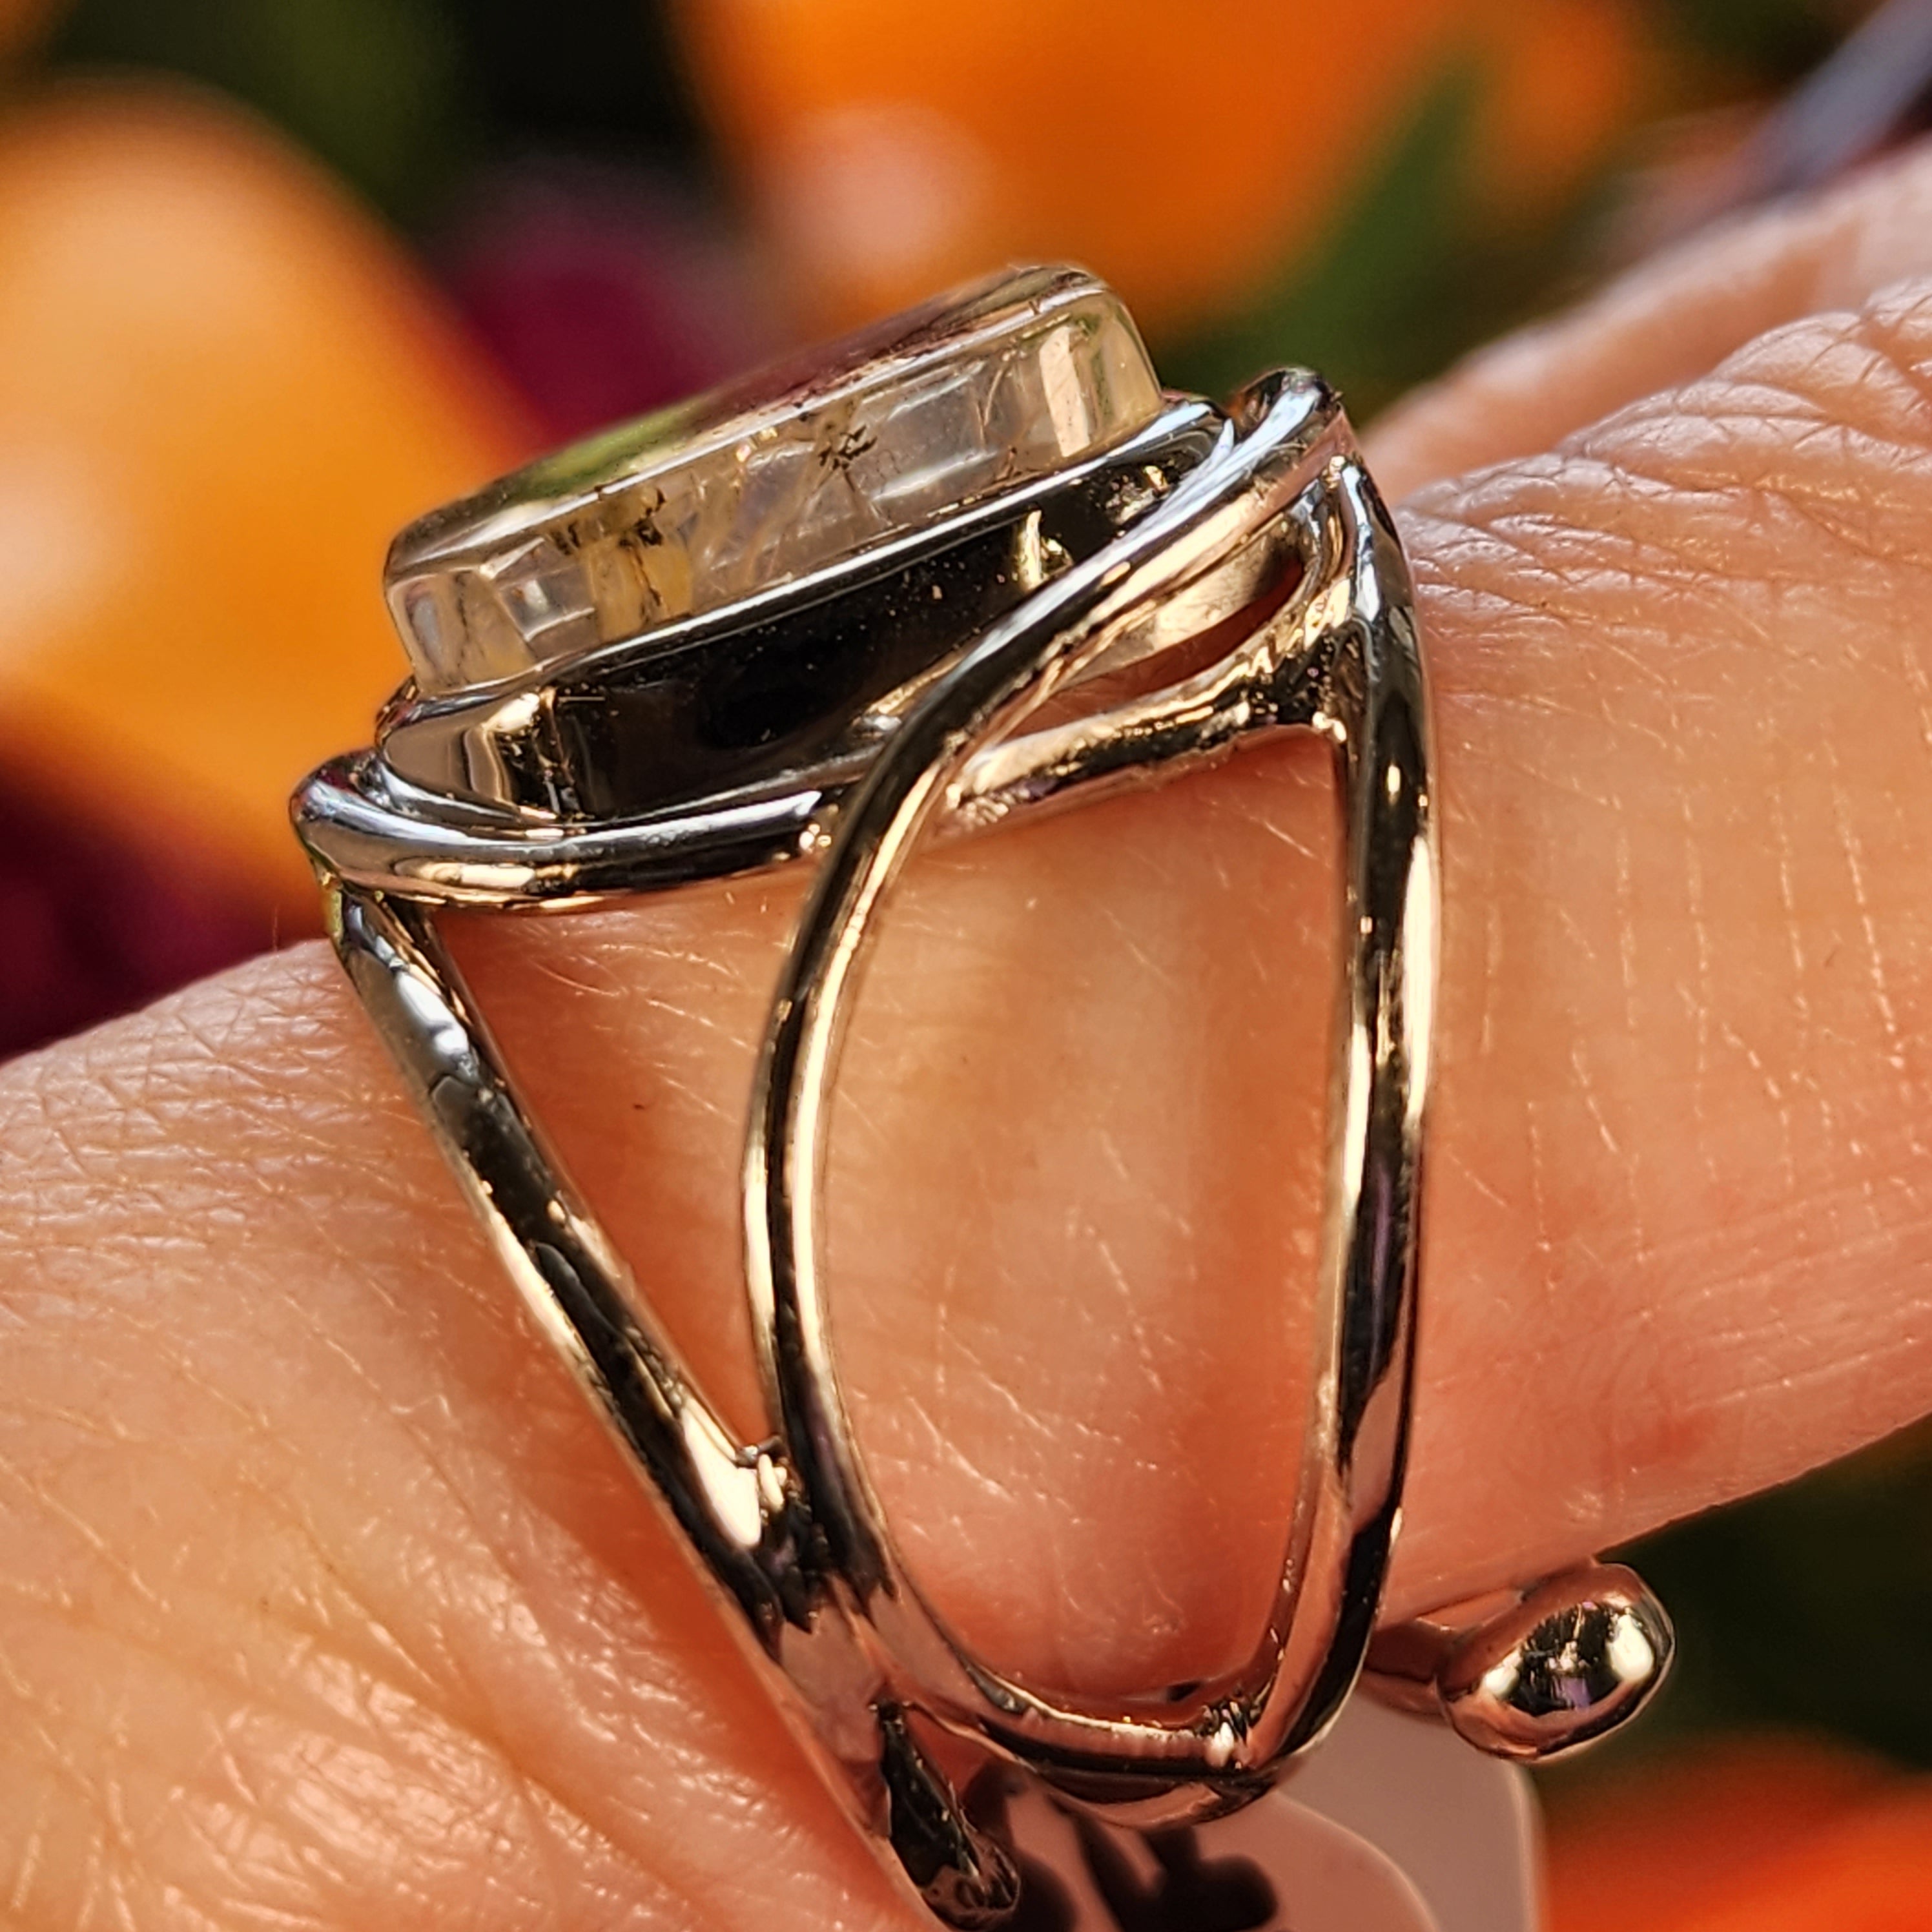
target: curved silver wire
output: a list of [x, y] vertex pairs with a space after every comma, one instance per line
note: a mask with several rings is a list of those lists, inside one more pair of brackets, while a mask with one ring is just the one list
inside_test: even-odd
[[[1155, 517], [995, 628], [938, 682], [844, 806], [783, 971], [756, 1084], [743, 1178], [748, 1280], [770, 1400], [814, 1516], [895, 1676], [910, 1681], [934, 1715], [1090, 1797], [1111, 1780], [1136, 1792], [1158, 1772], [1164, 1808], [1256, 1780], [1326, 1726], [1353, 1682], [1371, 1632], [1400, 1501], [1412, 1352], [1418, 1166], [1435, 965], [1436, 877], [1425, 694], [1404, 563], [1332, 396], [1308, 379], [1280, 378], [1248, 394], [1236, 413], [1244, 430], [1225, 465], [1204, 466]], [[1226, 747], [1237, 734], [1299, 725], [1319, 730], [1333, 744], [1346, 832], [1339, 1007], [1334, 1035], [1328, 1220], [1317, 1300], [1318, 1366], [1296, 1507], [1271, 1613], [1250, 1663], [1230, 1681], [1140, 1706], [1040, 1694], [994, 1670], [949, 1631], [907, 1573], [860, 1461], [845, 1408], [817, 1250], [827, 1121], [842, 1035], [888, 893], [926, 830], [940, 820], [975, 754], [1006, 739], [1153, 602], [1173, 600], [1259, 545], [1299, 578], [1282, 608], [1180, 700], [1165, 693], [1137, 721], [1098, 720], [1068, 750], [1108, 744], [1121, 771], [1171, 769]]]
[[[1414, 1340], [1418, 1191], [1436, 946], [1437, 876], [1423, 672], [1401, 550], [1330, 392], [1306, 372], [1285, 372], [1246, 392], [1206, 455], [1140, 521], [1026, 598], [923, 683], [864, 768], [773, 803], [716, 800], [645, 820], [544, 826], [414, 788], [371, 752], [322, 768], [296, 796], [296, 824], [322, 876], [332, 938], [358, 992], [522, 1298], [689, 1548], [850, 1820], [938, 1916], [961, 1928], [994, 1925], [1013, 1911], [1022, 1878], [998, 1832], [978, 1823], [934, 1755], [939, 1730], [1130, 1821], [1171, 1822], [1239, 1806], [1323, 1730], [1354, 1682], [1375, 1624], [1402, 1486]], [[1300, 1487], [1270, 1616], [1245, 1667], [1185, 1700], [1095, 1700], [1045, 1694], [1009, 1679], [965, 1650], [919, 1594], [867, 1483], [845, 1414], [816, 1247], [816, 1208], [838, 1046], [868, 944], [899, 872], [918, 843], [1198, 766], [1270, 732], [1312, 729], [1331, 743], [1346, 834], [1345, 902], [1333, 1059], [1328, 1222], [1318, 1297], [1319, 1356]], [[748, 1280], [770, 1414], [767, 1441], [740, 1442], [687, 1373], [632, 1274], [536, 1123], [435, 928], [434, 908], [452, 903], [552, 910], [803, 856], [820, 867], [772, 1009], [742, 1170]], [[1535, 1659], [1544, 1684], [1583, 1630], [1655, 1635], [1667, 1661], [1667, 1627], [1618, 1583], [1581, 1624], [1581, 1595], [1558, 1580], [1508, 1618], [1390, 1648], [1378, 1679], [1409, 1702], [1428, 1684], [1464, 1733], [1517, 1754], [1559, 1746], [1561, 1726], [1462, 1684], [1492, 1654]], [[1226, 625], [1240, 640], [1210, 668], [1100, 714], [1028, 733], [1038, 706], [1083, 674]], [[1621, 1716], [1642, 1696], [1626, 1685], [1599, 1702]]]

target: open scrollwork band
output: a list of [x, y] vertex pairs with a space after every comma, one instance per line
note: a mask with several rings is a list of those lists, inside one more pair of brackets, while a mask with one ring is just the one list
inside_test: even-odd
[[[324, 766], [297, 794], [298, 832], [322, 879], [331, 932], [351, 980], [524, 1303], [693, 1552], [852, 1820], [943, 1920], [996, 1924], [1023, 1908], [1024, 1862], [961, 1750], [998, 1775], [1033, 1781], [1082, 1817], [1153, 1835], [1170, 1889], [1197, 1868], [1177, 1834], [1240, 1809], [1324, 1732], [1367, 1664], [1396, 1700], [1441, 1711], [1484, 1748], [1534, 1757], [1596, 1735], [1635, 1707], [1662, 1674], [1670, 1644], [1654, 1600], [1625, 1571], [1592, 1567], [1450, 1618], [1376, 1634], [1399, 1513], [1414, 1363], [1423, 1107], [1429, 1078], [1440, 889], [1429, 716], [1414, 608], [1400, 544], [1332, 392], [1305, 371], [1265, 378], [1223, 411], [1164, 398], [1126, 438], [990, 502], [685, 622], [682, 650], [604, 642], [577, 658], [393, 707], [376, 749]], [[1318, 734], [1329, 743], [1344, 832], [1316, 1383], [1273, 1606], [1247, 1663], [1227, 1679], [1144, 1700], [1048, 1693], [973, 1654], [921, 1594], [867, 1478], [846, 1414], [817, 1234], [830, 1112], [842, 1034], [896, 881], [920, 844], [1178, 775], [1275, 734]], [[520, 1096], [436, 927], [439, 908], [568, 910], [706, 878], [806, 862], [813, 884], [770, 1009], [742, 1172], [747, 1286], [767, 1406], [769, 1433], [743, 1442], [705, 1398]], [[726, 672], [762, 702], [779, 702], [784, 756], [729, 760], [680, 796], [632, 776]], [[1082, 709], [1100, 673], [1219, 654], [1140, 695]], [[820, 666], [820, 686], [771, 701], [767, 668], [794, 658]]]

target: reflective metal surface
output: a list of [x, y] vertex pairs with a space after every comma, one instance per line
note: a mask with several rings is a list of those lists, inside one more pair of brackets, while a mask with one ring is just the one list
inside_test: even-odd
[[[1434, 964], [1436, 884], [1424, 706], [1406, 574], [1390, 526], [1357, 459], [1334, 398], [1312, 377], [1273, 377], [1240, 400], [1227, 443], [1132, 532], [994, 628], [934, 685], [846, 803], [783, 974], [756, 1087], [745, 1171], [748, 1271], [770, 1400], [832, 1556], [899, 1682], [930, 1712], [1090, 1802], [1136, 1802], [1143, 1816], [1204, 1813], [1256, 1786], [1280, 1760], [1321, 1732], [1352, 1682], [1370, 1633], [1392, 1535], [1406, 1439], [1418, 1144]], [[1297, 1510], [1285, 1530], [1278, 1597], [1248, 1666], [1228, 1682], [1133, 1707], [1048, 1695], [1012, 1682], [964, 1651], [924, 1604], [863, 1478], [844, 1412], [812, 1237], [827, 1104], [862, 952], [896, 875], [964, 780], [974, 752], [1003, 740], [1149, 608], [1176, 601], [1258, 556], [1272, 567], [1252, 601], [1267, 615], [1219, 665], [1118, 716], [1094, 719], [1025, 784], [1030, 803], [1125, 772], [1179, 769], [1226, 752], [1238, 736], [1302, 725], [1330, 738], [1346, 812], [1342, 1003], [1335, 1030], [1330, 1208], [1318, 1306], [1319, 1371]]]
[[[1204, 1873], [1232, 1845], [1213, 1922], [1232, 1932], [1278, 1924], [1310, 1869], [1296, 1807], [1248, 1808], [1336, 1718], [1371, 1643], [1397, 1518], [1409, 1424], [1421, 1137], [1430, 1058], [1438, 889], [1426, 692], [1405, 563], [1335, 398], [1316, 376], [1290, 371], [1255, 384], [1226, 412], [1177, 399], [1122, 443], [776, 590], [428, 704], [406, 691], [374, 750], [324, 768], [297, 794], [296, 822], [323, 879], [332, 934], [346, 968], [524, 1302], [683, 1538], [848, 1816], [938, 1916], [957, 1926], [1195, 1928]], [[868, 1483], [848, 1422], [817, 1251], [818, 1198], [841, 1039], [896, 879], [919, 844], [1191, 770], [1290, 730], [1329, 743], [1346, 832], [1316, 1382], [1274, 1604], [1242, 1668], [1185, 1694], [1105, 1700], [1012, 1680], [967, 1650], [922, 1598]], [[551, 910], [806, 858], [818, 869], [771, 1014], [750, 1108], [742, 1177], [746, 1276], [770, 1414], [765, 1440], [739, 1442], [677, 1360], [628, 1268], [546, 1142], [435, 930], [440, 905]], [[1499, 1623], [1385, 1638], [1382, 1679], [1504, 1756], [1558, 1742], [1554, 1704], [1580, 1698], [1599, 1731], [1642, 1700], [1636, 1636], [1668, 1655], [1660, 1613], [1594, 1574], [1587, 1593], [1559, 1579]], [[1147, 694], [1034, 729], [1042, 706], [1094, 675], [1212, 633], [1224, 654]], [[702, 698], [750, 663], [770, 671], [770, 727], [734, 745], [707, 734]], [[1400, 1900], [1360, 1867], [1355, 1923], [1428, 1924], [1412, 1889]]]
[[[309, 779], [298, 805], [302, 836], [316, 857], [346, 880], [431, 902], [524, 908], [582, 905], [599, 897], [766, 868], [815, 850], [815, 831], [941, 666], [999, 616], [1132, 526], [1214, 449], [1222, 418], [1205, 403], [1179, 400], [1125, 444], [1054, 479], [968, 509], [956, 519], [706, 618], [672, 626], [482, 693], [430, 701], [410, 691], [385, 715], [376, 749], [334, 762]], [[1197, 628], [1191, 614], [1153, 611], [1111, 657], [1109, 667], [1160, 650]]]
[[1634, 1714], [1663, 1684], [1674, 1656], [1675, 1634], [1665, 1610], [1633, 1570], [1624, 1566], [1592, 1563], [1558, 1574], [1469, 1615], [1444, 1614], [1382, 1630], [1367, 1657], [1366, 1686], [1396, 1708], [1443, 1716], [1460, 1736], [1488, 1754], [1525, 1762], [1546, 1761], [1594, 1744]]

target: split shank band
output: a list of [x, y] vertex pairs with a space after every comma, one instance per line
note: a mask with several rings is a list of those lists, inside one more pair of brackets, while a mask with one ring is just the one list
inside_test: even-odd
[[[1232, 1810], [1263, 1792], [1329, 1725], [1359, 1677], [1504, 1755], [1539, 1757], [1600, 1734], [1641, 1702], [1668, 1661], [1668, 1623], [1629, 1571], [1592, 1565], [1463, 1616], [1376, 1630], [1402, 1491], [1414, 1351], [1419, 1165], [1429, 1066], [1439, 886], [1424, 675], [1402, 550], [1331, 391], [1306, 371], [1269, 375], [1222, 409], [1159, 392], [1115, 299], [1082, 275], [1035, 270], [934, 305], [796, 373], [507, 482], [405, 534], [392, 560], [392, 595], [418, 674], [382, 716], [378, 747], [323, 766], [294, 802], [343, 964], [524, 1302], [688, 1544], [851, 1820], [943, 1920], [996, 1924], [1020, 1900], [1019, 1865], [957, 1770], [962, 1757], [1126, 1827], [1164, 1828]], [[908, 1572], [854, 1443], [814, 1231], [842, 1035], [896, 879], [920, 844], [1187, 772], [1292, 730], [1328, 741], [1346, 835], [1315, 1387], [1273, 1607], [1245, 1666], [1184, 1695], [1100, 1701], [1018, 1683], [964, 1647]], [[814, 875], [771, 1010], [750, 1102], [742, 1175], [746, 1272], [770, 1432], [741, 1443], [691, 1380], [631, 1270], [545, 1142], [435, 927], [439, 907], [565, 910], [796, 862]], [[1001, 474], [934, 508], [907, 454], [961, 390]], [[788, 441], [809, 451], [783, 557], [746, 560], [728, 515], [789, 460]], [[1078, 707], [1082, 682], [1131, 664], [1144, 694]], [[1213, 634], [1219, 659], [1149, 690], [1147, 672]]]

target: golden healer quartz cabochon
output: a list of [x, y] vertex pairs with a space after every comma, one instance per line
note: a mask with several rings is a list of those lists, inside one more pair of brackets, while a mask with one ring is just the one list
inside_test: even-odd
[[1164, 400], [1147, 351], [1118, 296], [1078, 270], [1046, 268], [997, 278], [729, 387], [587, 439], [419, 520], [398, 536], [388, 559], [385, 593], [422, 692], [430, 696], [508, 677], [722, 607], [904, 535], [1113, 446], [1154, 419]]

